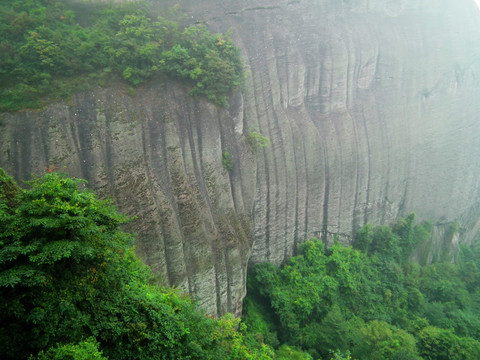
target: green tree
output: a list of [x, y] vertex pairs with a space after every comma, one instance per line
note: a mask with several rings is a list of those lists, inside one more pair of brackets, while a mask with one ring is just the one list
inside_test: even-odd
[[419, 340], [420, 354], [424, 359], [447, 360], [472, 360], [480, 358], [480, 343], [474, 339], [461, 337], [456, 336], [452, 330], [439, 328], [432, 326], [426, 326], [419, 334]]
[[411, 213], [405, 218], [401, 218], [392, 225], [392, 231], [399, 237], [400, 257], [401, 262], [405, 262], [416, 248], [418, 244], [422, 243], [430, 237], [432, 232], [432, 224], [429, 222], [424, 222], [421, 224], [415, 224], [415, 214]]
[[347, 352], [352, 347], [354, 340], [360, 336], [359, 329], [363, 326], [362, 322], [355, 318], [347, 320], [345, 316], [344, 311], [341, 307], [335, 304], [321, 321], [318, 332], [309, 332], [307, 328], [306, 332], [311, 334], [316, 338], [311, 341], [316, 343], [316, 347], [326, 356], [327, 352], [331, 352], [334, 350], [337, 352]]
[[362, 359], [380, 360], [387, 359], [420, 359], [417, 352], [416, 343], [415, 339], [412, 335], [405, 331], [382, 321], [375, 320], [366, 324], [361, 330], [361, 336], [356, 340], [356, 344], [352, 350], [353, 356]]
[[142, 81], [146, 79], [156, 72], [159, 68], [162, 43], [162, 33], [160, 23], [151, 21], [151, 19], [143, 15], [127, 14], [119, 23], [119, 29], [112, 39], [110, 46], [108, 46], [108, 52], [113, 56], [114, 62], [125, 79], [134, 85], [138, 85]]

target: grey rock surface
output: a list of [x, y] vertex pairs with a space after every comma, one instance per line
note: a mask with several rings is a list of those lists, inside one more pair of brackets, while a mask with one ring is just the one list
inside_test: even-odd
[[[439, 248], [473, 240], [480, 228], [480, 13], [473, 0], [250, 0], [202, 1], [184, 0], [178, 2], [194, 21], [204, 22], [215, 31], [231, 30], [243, 52], [249, 75], [242, 90], [232, 94], [229, 109], [219, 109], [204, 100], [190, 98], [181, 86], [156, 80], [138, 89], [134, 97], [127, 96], [122, 83], [77, 94], [70, 104], [52, 104], [43, 111], [6, 114], [0, 132], [0, 165], [19, 179], [29, 179], [31, 172], [42, 173], [47, 166], [58, 166], [73, 175], [84, 178], [104, 196], [113, 196], [122, 212], [139, 217], [129, 227], [138, 233], [137, 252], [165, 281], [193, 293], [210, 314], [240, 313], [248, 262], [270, 261], [278, 265], [294, 252], [297, 244], [312, 236], [321, 236], [330, 243], [335, 233], [347, 245], [354, 230], [365, 223], [384, 224], [412, 212], [439, 225], [428, 251], [439, 254]], [[270, 148], [252, 151], [245, 139], [254, 130], [270, 138]], [[461, 234], [445, 245], [446, 227], [452, 222], [458, 221]], [[235, 164], [229, 173], [222, 167], [222, 154], [228, 150]], [[157, 1], [158, 9], [169, 1]]]
[[[52, 104], [43, 111], [5, 114], [1, 133], [0, 164], [18, 179], [29, 179], [32, 173], [41, 174], [54, 167], [73, 176], [84, 178], [101, 196], [114, 198], [120, 211], [137, 218], [128, 224], [127, 229], [137, 233], [136, 253], [161, 276], [163, 285], [175, 285], [193, 294], [210, 314], [222, 314], [228, 311], [239, 314], [245, 290], [247, 264], [253, 241], [251, 210], [254, 202], [255, 188], [255, 159], [241, 132], [242, 97], [238, 93], [231, 98], [230, 110], [218, 109], [211, 103], [193, 100], [185, 90], [175, 84], [153, 83], [138, 90], [134, 97], [126, 96], [128, 86], [118, 84], [107, 89], [97, 89], [76, 95], [70, 104]], [[222, 154], [226, 151], [230, 152], [235, 163], [230, 173], [222, 167]]]

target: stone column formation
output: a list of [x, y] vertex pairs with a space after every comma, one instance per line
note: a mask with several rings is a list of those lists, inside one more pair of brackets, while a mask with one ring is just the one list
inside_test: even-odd
[[[242, 89], [231, 95], [229, 108], [220, 109], [202, 99], [192, 99], [183, 85], [154, 81], [138, 88], [134, 96], [127, 96], [127, 85], [118, 83], [104, 89], [94, 89], [77, 94], [70, 103], [54, 103], [42, 111], [5, 114], [0, 130], [0, 165], [20, 180], [29, 179], [31, 172], [42, 173], [46, 167], [56, 166], [71, 175], [88, 179], [89, 185], [103, 196], [113, 196], [121, 211], [138, 217], [127, 226], [139, 235], [135, 251], [161, 276], [160, 283], [174, 285], [194, 294], [209, 314], [240, 313], [248, 262], [270, 261], [278, 265], [294, 253], [297, 244], [316, 235], [331, 243], [335, 234], [344, 244], [350, 244], [353, 231], [365, 223], [386, 223], [414, 211], [420, 220], [430, 219], [440, 228], [456, 220], [460, 226], [460, 242], [472, 242], [480, 226], [479, 188], [480, 158], [480, 14], [474, 0], [201, 0], [184, 0], [179, 3], [194, 21], [204, 22], [215, 31], [231, 30], [245, 60], [248, 76]], [[246, 138], [254, 130], [271, 139], [268, 149], [252, 149]], [[234, 165], [230, 172], [222, 166], [222, 154], [229, 152]], [[432, 238], [432, 253], [445, 244]]]

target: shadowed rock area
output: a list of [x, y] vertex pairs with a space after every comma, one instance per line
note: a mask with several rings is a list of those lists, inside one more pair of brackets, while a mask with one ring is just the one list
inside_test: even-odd
[[[347, 245], [354, 230], [367, 222], [381, 224], [415, 211], [419, 219], [430, 219], [439, 225], [427, 251], [438, 254], [440, 247], [455, 247], [457, 241], [471, 242], [480, 228], [480, 100], [480, 13], [473, 0], [388, 0], [192, 1], [179, 1], [192, 20], [204, 22], [213, 30], [224, 31], [232, 27], [235, 40], [242, 50], [249, 74], [243, 89], [231, 95], [229, 109], [220, 109], [201, 99], [192, 99], [181, 85], [155, 80], [139, 88], [132, 97], [122, 83], [77, 94], [70, 103], [51, 104], [44, 111], [4, 114], [0, 132], [0, 165], [21, 181], [54, 165], [73, 176], [84, 177], [101, 195], [114, 197], [121, 211], [137, 217], [128, 227], [138, 233], [137, 253], [163, 278], [163, 282], [184, 288], [195, 295], [210, 314], [240, 313], [248, 262], [269, 261], [278, 264], [294, 253], [296, 244], [316, 235], [331, 243], [335, 234]], [[254, 130], [270, 138], [270, 148], [253, 150], [245, 139]], [[460, 237], [446, 244], [443, 236], [449, 223], [459, 221]], [[234, 167], [228, 172], [222, 165], [222, 153], [230, 152]]]

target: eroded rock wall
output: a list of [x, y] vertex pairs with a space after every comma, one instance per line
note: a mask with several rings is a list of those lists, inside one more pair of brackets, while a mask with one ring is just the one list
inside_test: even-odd
[[[162, 275], [163, 283], [177, 286], [195, 295], [210, 314], [222, 314], [228, 311], [238, 314], [245, 291], [246, 268], [253, 241], [251, 210], [253, 206], [255, 190], [255, 163], [253, 155], [242, 134], [242, 98], [239, 93], [232, 97], [230, 109], [219, 109], [207, 102], [193, 100], [183, 88], [163, 82], [154, 82], [138, 90], [134, 96], [126, 96], [128, 88], [121, 84], [105, 89], [95, 89], [75, 95], [70, 104], [52, 104], [43, 111], [5, 115], [1, 131], [0, 164], [18, 179], [29, 179], [32, 173], [40, 174], [53, 167], [72, 176], [85, 178], [100, 195], [114, 198], [120, 211], [136, 218], [126, 227], [137, 234], [136, 251], [155, 272]], [[222, 154], [227, 151], [232, 154], [234, 165], [230, 173], [222, 167]]]
[[[220, 32], [230, 28], [243, 52], [249, 75], [242, 90], [232, 95], [229, 109], [219, 109], [204, 100], [189, 98], [187, 88], [157, 79], [139, 89], [131, 97], [123, 84], [78, 93], [70, 103], [51, 104], [43, 111], [5, 114], [0, 129], [0, 165], [21, 181], [54, 165], [74, 176], [85, 178], [103, 196], [113, 196], [121, 211], [138, 217], [128, 227], [138, 233], [137, 252], [166, 282], [193, 293], [209, 313], [240, 312], [248, 262], [269, 261], [279, 264], [294, 252], [297, 244], [313, 236], [322, 236], [329, 242], [336, 233], [344, 243], [349, 243], [354, 229], [366, 223], [385, 223], [410, 212], [439, 224], [437, 234], [445, 234], [450, 222], [459, 221], [461, 236], [454, 241], [470, 242], [480, 227], [479, 184], [480, 180], [480, 65], [480, 13], [472, 0], [277, 0], [178, 1], [193, 20], [203, 22]], [[270, 138], [270, 148], [252, 151], [245, 138], [253, 130]], [[441, 236], [427, 245], [434, 255], [440, 247], [450, 246]], [[222, 165], [222, 153], [230, 152], [234, 167], [229, 173]], [[155, 2], [154, 13], [169, 1]]]
[[463, 241], [471, 241], [478, 227], [480, 154], [480, 103], [478, 99], [480, 60], [480, 14], [473, 0], [412, 1], [407, 0], [347, 1], [286, 1], [228, 1], [220, 8], [201, 13], [198, 8], [193, 12], [212, 25], [232, 26], [245, 52], [251, 73], [245, 93], [245, 127], [257, 129], [271, 139], [272, 145], [258, 160], [258, 182], [254, 213], [255, 241], [251, 261], [270, 261], [279, 264], [295, 250], [295, 244], [313, 236], [324, 236], [330, 243], [338, 233], [343, 242], [349, 243], [352, 230], [366, 223], [387, 223], [412, 211], [421, 219], [430, 219], [441, 224], [460, 221]]

